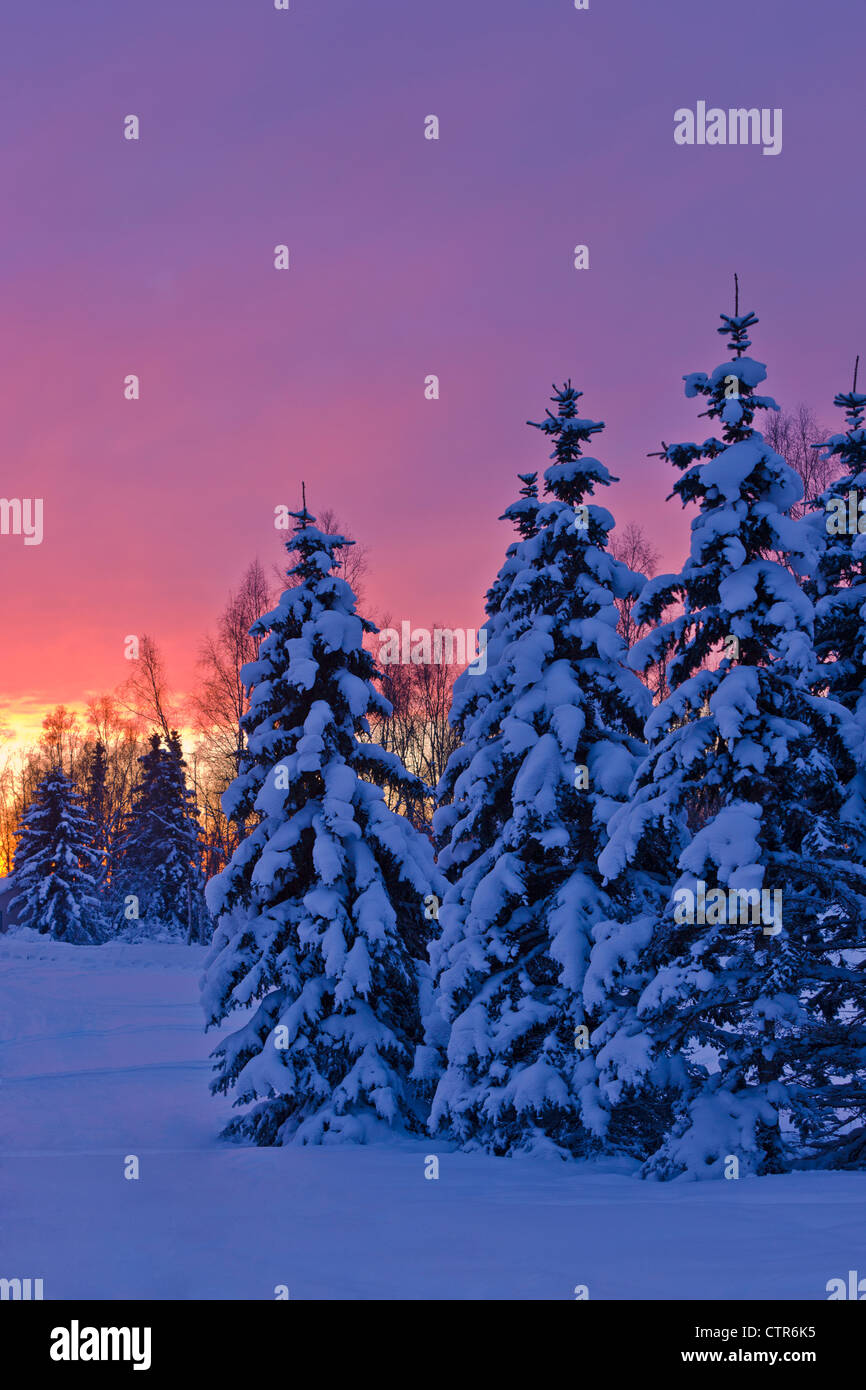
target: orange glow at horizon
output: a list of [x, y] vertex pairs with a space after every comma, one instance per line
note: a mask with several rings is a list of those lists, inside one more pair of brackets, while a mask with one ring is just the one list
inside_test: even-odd
[[[67, 711], [75, 716], [78, 733], [83, 741], [95, 737], [95, 730], [88, 713], [88, 701], [38, 700], [31, 699], [12, 701], [0, 697], [0, 766], [9, 755], [20, 755], [38, 747], [44, 732], [44, 721], [47, 715], [62, 705]], [[183, 749], [191, 751], [200, 734], [181, 719], [179, 728]], [[131, 723], [138, 722], [140, 737], [147, 738], [152, 730], [150, 721], [138, 719], [131, 712], [120, 710]]]

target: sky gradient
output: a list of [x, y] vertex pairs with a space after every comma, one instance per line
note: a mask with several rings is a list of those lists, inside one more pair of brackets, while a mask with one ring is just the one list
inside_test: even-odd
[[[287, 13], [265, 0], [151, 0], [145, 5], [55, 0], [6, 11], [0, 53], [3, 332], [0, 348], [4, 441], [0, 496], [44, 498], [44, 543], [0, 535], [0, 727], [22, 736], [57, 702], [76, 706], [125, 679], [124, 636], [149, 631], [162, 646], [174, 685], [189, 689], [200, 639], [252, 558], [279, 559], [274, 507], [298, 502], [303, 477], [311, 510], [332, 508], [369, 551], [368, 609], [419, 625], [476, 626], [511, 530], [496, 519], [516, 494], [516, 471], [546, 467], [546, 442], [523, 422], [542, 418], [553, 382], [572, 377], [587, 415], [607, 423], [593, 450], [622, 480], [604, 499], [621, 525], [640, 520], [670, 568], [684, 557], [689, 525], [670, 493], [670, 465], [645, 455], [662, 440], [701, 438], [709, 431], [681, 390], [683, 373], [709, 369], [724, 356], [718, 313], [732, 310], [732, 272], [740, 273], [741, 308], [759, 313], [751, 354], [769, 365], [767, 389], [787, 409], [804, 400], [834, 429], [833, 393], [848, 386], [863, 333], [863, 63], [866, 11], [847, 0], [731, 0], [721, 9], [688, 1], [593, 0], [579, 13], [569, 0], [293, 0]], [[677, 147], [674, 110], [697, 104], [783, 108], [783, 152], [767, 158], [758, 147]], [[123, 118], [133, 112], [142, 122], [139, 142], [123, 139]], [[123, 400], [126, 374], [141, 376], [141, 400]], [[272, 268], [277, 243], [290, 246], [291, 270]], [[575, 244], [590, 246], [590, 269], [573, 269]], [[424, 400], [427, 374], [440, 376], [440, 400]], [[423, 138], [427, 114], [441, 120], [439, 141]]]

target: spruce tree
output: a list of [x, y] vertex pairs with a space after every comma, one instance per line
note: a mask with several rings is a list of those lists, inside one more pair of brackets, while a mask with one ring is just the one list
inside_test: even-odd
[[86, 813], [93, 826], [93, 841], [98, 865], [97, 884], [101, 897], [104, 893], [109, 870], [108, 864], [109, 848], [107, 780], [108, 768], [105, 744], [98, 738], [89, 750], [86, 773], [85, 807]]
[[[820, 448], [837, 460], [842, 472], [818, 501], [812, 523], [818, 562], [808, 590], [815, 603], [815, 647], [819, 658], [818, 689], [828, 693], [853, 713], [857, 732], [847, 765], [848, 800], [844, 814], [846, 821], [856, 824], [862, 817], [866, 786], [863, 779], [866, 760], [866, 626], [862, 617], [866, 604], [866, 457], [866, 395], [856, 392], [858, 358], [852, 391], [837, 394], [833, 404], [846, 412], [846, 431], [831, 436]], [[859, 858], [863, 860], [865, 846], [861, 846]]]
[[418, 993], [432, 908], [425, 900], [441, 891], [429, 841], [386, 804], [383, 787], [400, 781], [411, 795], [423, 789], [392, 754], [358, 737], [369, 732], [367, 713], [389, 715], [390, 707], [376, 689], [377, 668], [362, 640], [377, 629], [356, 613], [353, 589], [334, 572], [346, 538], [321, 532], [305, 508], [294, 515], [297, 527], [287, 547], [297, 558], [277, 607], [251, 629], [263, 638], [258, 657], [242, 669], [251, 700], [243, 722], [247, 741], [241, 772], [222, 799], [226, 815], [252, 824], [225, 870], [208, 884], [208, 901], [217, 922], [202, 995], [209, 1026], [258, 1001], [251, 1018], [217, 1046], [214, 1092], [237, 1091], [236, 1105], [253, 1107], [230, 1123], [224, 1135], [264, 1145], [361, 1142], [387, 1129], [419, 1131], [425, 1115], [409, 1070], [420, 1035]]
[[186, 941], [203, 940], [209, 935], [204, 898], [205, 881], [201, 864], [203, 845], [198, 809], [194, 793], [187, 785], [186, 776], [187, 765], [184, 759], [178, 730], [171, 729], [166, 745], [164, 816], [168, 831], [165, 843], [169, 851], [161, 875], [161, 891], [163, 899], [178, 920], [186, 927]]
[[[853, 730], [841, 771], [846, 787], [846, 800], [840, 816], [849, 831], [858, 864], [866, 863], [866, 844], [862, 837], [866, 800], [866, 649], [863, 614], [866, 609], [866, 507], [866, 394], [857, 391], [858, 357], [851, 390], [837, 394], [833, 404], [845, 412], [845, 430], [833, 435], [820, 448], [838, 463], [841, 473], [818, 500], [812, 522], [819, 559], [808, 591], [815, 602], [815, 646], [820, 662], [817, 685], [853, 714]], [[831, 1125], [820, 1150], [827, 1166], [863, 1166], [866, 1156], [866, 1129], [861, 1113], [840, 1111], [838, 1126]], [[862, 1000], [858, 1007], [840, 1007], [847, 1026], [862, 1029], [866, 1020], [866, 1001]]]
[[631, 652], [636, 669], [672, 650], [669, 694], [647, 721], [648, 752], [625, 805], [611, 817], [611, 842], [599, 858], [612, 894], [631, 901], [631, 913], [599, 927], [584, 992], [601, 1019], [592, 1039], [599, 1070], [596, 1124], [630, 1152], [638, 1152], [642, 1128], [645, 1177], [719, 1178], [728, 1172], [775, 1173], [816, 1156], [834, 1133], [863, 1111], [862, 966], [856, 954], [864, 903], [862, 871], [850, 861], [851, 831], [839, 822], [845, 792], [840, 774], [851, 721], [842, 705], [811, 693], [816, 676], [812, 606], [795, 576], [815, 562], [806, 528], [785, 514], [802, 495], [802, 482], [752, 425], [756, 410], [779, 407], [755, 390], [767, 375], [764, 365], [746, 356], [753, 313], [721, 319], [733, 357], [711, 372], [685, 376], [687, 397], [704, 397], [709, 418], [722, 422], [722, 437], [664, 447], [663, 454], [681, 473], [673, 489], [684, 504], [697, 503], [690, 554], [680, 574], [659, 576], [648, 584], [636, 607], [637, 620], [658, 624]]
[[123, 900], [121, 921], [129, 920], [127, 904], [131, 896], [137, 901], [139, 927], [127, 927], [127, 936], [188, 935], [190, 915], [197, 919], [203, 888], [199, 859], [199, 828], [194, 797], [186, 786], [185, 768], [179, 736], [173, 729], [164, 748], [160, 733], [151, 735], [149, 751], [139, 759], [143, 773], [121, 836], [118, 888]]
[[10, 900], [10, 909], [20, 924], [63, 941], [76, 944], [92, 944], [103, 940], [104, 928], [102, 909], [97, 893], [99, 862], [94, 845], [94, 826], [85, 813], [82, 798], [72, 782], [58, 766], [45, 773], [36, 788], [34, 797], [23, 817], [15, 853], [13, 879], [15, 896]]
[[416, 1072], [435, 1085], [430, 1128], [443, 1130], [464, 1146], [504, 1154], [520, 1151], [574, 1154], [586, 1151], [587, 1135], [579, 1120], [579, 1092], [588, 1086], [592, 1068], [581, 992], [593, 923], [610, 911], [596, 865], [608, 817], [629, 784], [642, 748], [637, 738], [650, 703], [647, 691], [622, 664], [626, 649], [617, 627], [616, 598], [639, 592], [643, 582], [606, 549], [613, 516], [587, 499], [614, 480], [599, 460], [583, 455], [583, 448], [603, 426], [578, 414], [579, 392], [568, 383], [552, 397], [555, 407], [537, 427], [553, 442], [552, 464], [544, 474], [545, 500], [538, 499], [534, 475], [521, 475], [521, 496], [504, 514], [519, 530], [487, 600], [487, 671], [467, 670], [455, 684], [452, 718], [463, 740], [439, 784], [435, 829], [443, 843], [439, 863], [452, 880], [440, 912], [441, 935], [431, 950], [437, 985]]

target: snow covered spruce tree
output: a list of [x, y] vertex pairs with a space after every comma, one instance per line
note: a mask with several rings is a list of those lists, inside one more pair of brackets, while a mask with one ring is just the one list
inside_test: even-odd
[[644, 582], [605, 549], [614, 521], [609, 511], [586, 500], [613, 480], [603, 464], [581, 451], [603, 425], [578, 415], [579, 393], [568, 383], [553, 396], [556, 409], [537, 427], [553, 441], [553, 463], [544, 474], [546, 500], [539, 501], [533, 475], [523, 475], [521, 497], [504, 512], [520, 531], [487, 598], [486, 670], [469, 668], [456, 682], [451, 717], [464, 740], [450, 760], [439, 787], [435, 829], [443, 844], [439, 864], [453, 880], [440, 910], [441, 935], [431, 949], [437, 989], [426, 1014], [426, 1039], [415, 1070], [434, 1090], [430, 1128], [447, 1132], [464, 1146], [504, 1154], [520, 1151], [577, 1154], [586, 1150], [587, 1135], [579, 1121], [578, 1091], [587, 1086], [592, 1067], [581, 994], [592, 925], [611, 910], [596, 865], [608, 816], [628, 786], [643, 748], [637, 738], [651, 701], [643, 685], [622, 664], [626, 648], [617, 630], [615, 598], [639, 592]]
[[107, 784], [108, 766], [105, 744], [99, 739], [87, 749], [86, 779], [84, 801], [85, 812], [93, 827], [93, 845], [97, 863], [97, 888], [101, 899], [105, 896], [106, 880], [109, 875], [110, 843], [108, 824], [108, 803]]
[[855, 365], [853, 389], [835, 396], [834, 404], [846, 412], [846, 430], [829, 438], [821, 448], [837, 460], [842, 472], [819, 500], [811, 520], [819, 561], [807, 590], [815, 602], [815, 648], [821, 662], [817, 684], [853, 713], [859, 733], [849, 768], [850, 817], [862, 817], [866, 755], [866, 534], [866, 428], [864, 422], [866, 395], [856, 391], [857, 369]]
[[59, 767], [48, 769], [38, 784], [34, 797], [22, 819], [20, 836], [15, 853], [13, 879], [15, 895], [9, 905], [20, 924], [69, 943], [90, 944], [101, 942], [104, 935], [104, 920], [97, 889], [100, 865], [94, 842], [94, 826], [85, 813], [81, 797], [72, 782]]
[[394, 755], [357, 737], [368, 731], [367, 712], [391, 713], [375, 686], [376, 666], [362, 639], [376, 627], [356, 614], [353, 589], [333, 572], [346, 539], [322, 533], [304, 508], [288, 547], [298, 558], [288, 577], [296, 582], [252, 631], [264, 636], [257, 659], [242, 668], [251, 703], [244, 720], [247, 748], [240, 774], [223, 798], [226, 815], [255, 823], [227, 866], [208, 886], [208, 901], [217, 923], [202, 993], [209, 1026], [259, 1000], [252, 1017], [215, 1048], [217, 1093], [237, 1089], [237, 1106], [258, 1102], [228, 1126], [224, 1135], [267, 1145], [363, 1141], [389, 1128], [419, 1132], [426, 1117], [410, 1073], [420, 1029], [418, 972], [425, 969], [426, 939], [440, 882], [429, 841], [387, 806], [383, 788], [400, 782], [413, 794], [421, 787]]
[[[843, 771], [847, 797], [841, 814], [860, 865], [866, 863], [866, 843], [862, 838], [866, 801], [866, 565], [866, 394], [857, 391], [859, 357], [855, 363], [852, 390], [837, 394], [833, 404], [845, 412], [847, 429], [830, 437], [821, 447], [837, 464], [841, 473], [818, 501], [812, 524], [819, 561], [807, 590], [815, 602], [815, 644], [820, 663], [816, 688], [843, 704], [853, 715], [854, 729]], [[826, 1166], [863, 1166], [866, 1161], [866, 1126], [861, 1108], [850, 1123], [843, 1123], [839, 1134], [831, 1127], [823, 1149]], [[861, 1039], [866, 1021], [866, 998], [862, 993], [858, 1006], [841, 1010], [849, 1029], [855, 1026]], [[839, 966], [835, 954], [831, 964]]]
[[184, 762], [178, 733], [172, 730], [164, 748], [160, 733], [151, 735], [149, 752], [139, 759], [143, 772], [121, 837], [118, 887], [122, 901], [118, 910], [118, 918], [128, 937], [194, 936], [201, 911], [203, 880], [199, 862], [199, 828], [194, 796], [186, 786]]
[[[592, 1040], [599, 1068], [598, 1124], [634, 1154], [643, 1151], [645, 1177], [718, 1178], [726, 1172], [776, 1173], [812, 1156], [862, 1114], [866, 1059], [862, 1014], [864, 975], [858, 954], [865, 908], [863, 871], [850, 860], [852, 829], [839, 820], [845, 792], [839, 773], [851, 735], [851, 718], [840, 704], [811, 693], [816, 674], [812, 606], [792, 572], [813, 564], [807, 528], [785, 514], [803, 493], [800, 479], [752, 426], [756, 410], [778, 407], [754, 390], [767, 376], [764, 366], [745, 355], [755, 315], [721, 315], [733, 357], [713, 371], [686, 376], [686, 395], [706, 398], [708, 415], [722, 424], [723, 438], [664, 447], [664, 456], [682, 473], [673, 488], [683, 503], [698, 502], [689, 556], [680, 574], [659, 576], [648, 584], [636, 606], [637, 620], [659, 625], [631, 651], [634, 666], [645, 666], [671, 646], [670, 693], [647, 721], [648, 752], [625, 805], [611, 817], [611, 841], [599, 859], [612, 891], [628, 881], [633, 903], [631, 919], [599, 925], [584, 996], [602, 1018]], [[670, 1121], [660, 1143], [657, 1125]]]

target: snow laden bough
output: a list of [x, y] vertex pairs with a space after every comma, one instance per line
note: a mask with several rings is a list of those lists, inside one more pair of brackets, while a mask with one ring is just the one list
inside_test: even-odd
[[331, 572], [344, 538], [321, 533], [307, 510], [294, 514], [297, 525], [289, 547], [300, 558], [289, 574], [296, 582], [252, 631], [264, 636], [257, 659], [242, 670], [251, 703], [243, 721], [248, 745], [242, 770], [223, 798], [226, 814], [248, 829], [226, 869], [208, 885], [208, 902], [217, 924], [203, 984], [203, 999], [209, 1025], [239, 1009], [252, 1008], [250, 1019], [217, 1046], [215, 1092], [237, 1088], [237, 1105], [256, 1104], [227, 1127], [226, 1137], [267, 1145], [365, 1141], [389, 1130], [421, 1131], [426, 1114], [410, 1073], [421, 1030], [418, 1000], [426, 953], [425, 896], [443, 893], [428, 840], [386, 804], [383, 787], [400, 784], [414, 796], [427, 791], [393, 755], [358, 737], [368, 732], [367, 713], [389, 714], [390, 707], [373, 685], [377, 669], [362, 639], [376, 627], [357, 615], [351, 586]]
[[[733, 358], [711, 373], [686, 376], [686, 395], [707, 398], [707, 416], [721, 420], [724, 438], [664, 447], [664, 454], [682, 474], [673, 488], [684, 503], [698, 502], [689, 555], [681, 573], [650, 581], [636, 606], [638, 620], [657, 626], [630, 654], [637, 670], [668, 655], [671, 692], [646, 721], [648, 751], [625, 804], [610, 820], [611, 840], [599, 859], [611, 895], [634, 903], [631, 915], [599, 925], [585, 984], [585, 1003], [601, 1020], [592, 1038], [598, 1064], [598, 1088], [586, 1098], [585, 1120], [609, 1143], [644, 1158], [645, 1177], [717, 1179], [731, 1172], [765, 1174], [823, 1161], [862, 1120], [866, 1057], [861, 925], [866, 907], [866, 879], [855, 853], [863, 828], [843, 813], [848, 798], [842, 775], [854, 730], [844, 705], [812, 693], [820, 682], [813, 642], [813, 607], [797, 578], [816, 564], [808, 527], [787, 514], [802, 494], [800, 479], [751, 425], [756, 409], [777, 408], [771, 399], [754, 394], [766, 369], [745, 355], [754, 315], [721, 316]], [[720, 891], [715, 902], [770, 893], [777, 907], [770, 923], [706, 910], [690, 916], [677, 910], [685, 897]]]
[[432, 946], [435, 993], [425, 1013], [426, 1035], [415, 1070], [432, 1092], [431, 1131], [441, 1130], [467, 1149], [576, 1155], [586, 1153], [590, 1138], [581, 1122], [578, 1097], [593, 1069], [581, 996], [593, 924], [611, 912], [596, 864], [608, 817], [624, 796], [640, 756], [637, 737], [650, 705], [648, 692], [625, 666], [615, 598], [639, 594], [643, 581], [606, 550], [613, 519], [605, 508], [588, 502], [596, 487], [615, 481], [598, 459], [582, 456], [582, 448], [603, 425], [578, 416], [579, 393], [568, 384], [554, 395], [555, 411], [538, 427], [554, 441], [553, 462], [544, 475], [546, 499], [538, 499], [535, 474], [521, 475], [521, 496], [504, 514], [519, 530], [487, 599], [487, 671], [463, 674], [455, 684], [452, 720], [463, 740], [442, 777], [434, 826], [443, 847], [439, 862], [452, 881], [440, 910], [441, 935]]

